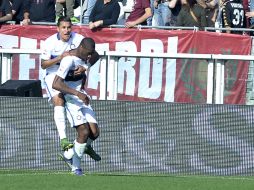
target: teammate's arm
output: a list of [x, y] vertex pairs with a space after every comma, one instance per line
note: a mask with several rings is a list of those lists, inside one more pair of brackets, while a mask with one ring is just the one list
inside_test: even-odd
[[41, 62], [41, 68], [44, 69], [45, 69], [51, 66], [61, 62], [62, 59], [66, 56], [70, 55], [68, 51], [67, 51], [62, 54], [52, 59], [46, 60], [42, 59]]

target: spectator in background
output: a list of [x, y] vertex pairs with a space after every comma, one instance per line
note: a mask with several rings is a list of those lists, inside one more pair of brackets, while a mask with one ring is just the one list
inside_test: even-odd
[[147, 25], [150, 26], [154, 25], [153, 24], [154, 12], [154, 4], [155, 0], [150, 0], [150, 6], [152, 15], [149, 17], [148, 17], [147, 21]]
[[248, 23], [250, 28], [253, 29], [254, 27], [254, 0], [250, 0], [249, 3], [249, 11], [246, 10], [246, 14], [245, 14], [248, 19], [249, 23]]
[[54, 22], [55, 24], [55, 0], [24, 0], [24, 19], [22, 23], [25, 25], [27, 25], [31, 23], [32, 22]]
[[9, 1], [10, 0], [0, 0], [0, 24], [3, 23], [8, 22], [6, 21], [11, 21], [12, 19], [12, 14], [11, 5]]
[[154, 6], [153, 23], [152, 25], [155, 26], [170, 26], [172, 15], [171, 8], [170, 10], [169, 5], [170, 1], [177, 1], [175, 0], [154, 0]]
[[204, 8], [199, 5], [196, 0], [181, 0], [182, 4], [182, 7], [177, 18], [177, 24], [178, 26], [191, 27], [198, 27], [202, 29], [203, 28], [207, 26], [205, 12]]
[[[225, 28], [245, 28], [246, 24], [245, 15], [245, 13], [242, 2], [241, 0], [226, 0], [223, 2], [222, 9], [222, 27]], [[244, 32], [240, 31], [233, 31], [227, 30], [226, 33], [242, 34]]]
[[176, 26], [177, 24], [177, 16], [178, 16], [182, 6], [181, 1], [182, 0], [171, 0], [169, 3], [169, 8], [170, 8], [172, 13], [171, 17], [171, 21], [170, 25], [172, 26]]
[[204, 8], [205, 9], [207, 25], [209, 27], [215, 27], [215, 22], [218, 14], [219, 8], [219, 0], [197, 0], [198, 4]]
[[56, 0], [55, 10], [56, 12], [56, 21], [57, 21], [59, 17], [64, 16], [66, 16], [70, 18], [73, 24], [74, 23], [78, 23], [79, 21], [74, 15], [74, 9], [75, 1], [73, 0]]
[[249, 27], [253, 28], [254, 26], [254, 21], [253, 23], [254, 15], [254, 10], [252, 11], [246, 12], [246, 14], [245, 14], [247, 18], [250, 18], [250, 24], [251, 26]]
[[128, 17], [126, 21], [125, 26], [126, 28], [130, 28], [135, 26], [138, 25], [147, 25], [147, 19], [152, 16], [152, 11], [150, 5], [150, 1], [148, 0], [134, 0], [134, 6], [132, 11]]
[[97, 28], [101, 26], [106, 26], [114, 24], [116, 24], [120, 13], [120, 7], [118, 1], [119, 0], [97, 0], [95, 4], [94, 8], [93, 8], [89, 18], [89, 28], [92, 29]]
[[24, 17], [23, 18], [24, 14], [24, 1], [20, 0], [10, 0], [12, 7], [12, 9], [13, 19], [11, 20], [15, 21], [16, 24], [20, 24], [22, 22]]
[[83, 0], [83, 3], [81, 7], [81, 11], [83, 15], [82, 14], [83, 19], [82, 23], [85, 24], [89, 24], [89, 18], [92, 11], [95, 5], [96, 1], [97, 0]]

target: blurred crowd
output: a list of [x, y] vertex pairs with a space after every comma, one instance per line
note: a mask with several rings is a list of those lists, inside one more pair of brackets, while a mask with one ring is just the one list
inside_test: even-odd
[[[198, 27], [201, 31], [205, 27], [226, 28], [225, 32], [230, 33], [242, 34], [244, 32], [240, 30], [231, 30], [237, 28], [254, 28], [254, 0], [0, 0], [0, 23], [13, 22], [16, 24], [21, 24], [26, 25], [38, 22], [53, 22], [55, 23], [60, 16], [67, 16], [75, 23], [87, 24], [91, 30], [99, 27], [113, 25], [125, 25], [125, 27], [130, 28], [139, 25], [157, 26]], [[77, 17], [74, 13], [76, 8], [79, 8], [81, 16]], [[130, 12], [125, 10], [126, 5], [131, 5]]]

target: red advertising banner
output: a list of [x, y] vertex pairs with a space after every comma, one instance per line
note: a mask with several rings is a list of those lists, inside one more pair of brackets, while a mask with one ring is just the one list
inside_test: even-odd
[[[192, 103], [206, 103], [207, 81], [207, 72], [208, 60], [188, 59], [137, 58], [129, 57], [120, 57], [115, 63], [117, 66], [117, 82], [116, 87], [118, 100], [145, 101], [187, 102]], [[138, 52], [151, 53], [186, 53], [205, 54], [250, 55], [251, 49], [251, 37], [238, 35], [224, 34], [213, 32], [169, 30], [143, 29], [109, 28], [104, 28], [96, 31], [92, 31], [88, 28], [84, 26], [74, 26], [73, 30], [85, 36], [93, 38], [96, 42], [96, 49], [100, 51]], [[0, 29], [0, 48], [7, 48], [40, 49], [41, 43], [48, 37], [58, 31], [55, 26], [28, 26], [2, 25]], [[224, 104], [245, 104], [246, 87], [246, 83], [249, 63], [245, 61], [231, 60], [225, 61], [225, 81]], [[13, 57], [12, 79], [42, 79], [43, 71], [40, 67], [40, 59], [38, 55], [33, 55], [22, 54]], [[100, 99], [100, 91], [102, 83], [100, 75], [103, 71], [100, 60], [96, 65], [92, 67], [89, 73], [87, 84], [87, 90], [89, 94], [95, 98]]]

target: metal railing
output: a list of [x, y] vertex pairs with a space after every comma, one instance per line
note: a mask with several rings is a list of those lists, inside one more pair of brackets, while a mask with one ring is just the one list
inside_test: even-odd
[[[104, 99], [115, 99], [117, 96], [117, 81], [108, 94], [108, 72], [110, 60], [114, 58], [126, 57], [149, 58], [154, 58], [177, 59], [202, 59], [208, 61], [207, 84], [207, 103], [209, 104], [214, 103], [219, 104], [223, 104], [224, 84], [224, 61], [229, 60], [237, 60], [252, 61], [254, 60], [254, 56], [246, 55], [232, 55], [210, 54], [201, 54], [173, 53], [152, 53], [148, 55], [146, 53], [138, 52], [128, 52], [106, 51], [102, 52], [98, 51], [101, 56], [101, 60], [104, 60], [105, 64], [101, 64], [102, 70], [106, 71], [101, 76], [104, 80], [101, 86], [104, 86], [99, 90], [102, 98], [104, 95]], [[3, 83], [11, 78], [12, 68], [12, 54], [41, 54], [41, 50], [9, 49], [0, 49], [0, 71], [1, 83]], [[117, 68], [117, 63], [113, 66]]]
[[[199, 31], [200, 29], [200, 28], [195, 26], [191, 27], [175, 26], [151, 26], [141, 25], [138, 25], [133, 27], [133, 28], [142, 29], [154, 29], [173, 30], [188, 30]], [[254, 33], [254, 29], [246, 28], [231, 28], [213, 27], [204, 27], [204, 29], [203, 30], [208, 32], [211, 31], [221, 33], [221, 32], [232, 31], [236, 31], [244, 33], [242, 34], [250, 33]], [[44, 25], [55, 26], [56, 24], [56, 22], [31, 22], [31, 24], [36, 25]], [[125, 28], [125, 25], [120, 25], [114, 24], [116, 25], [111, 25], [104, 27], [107, 28]], [[88, 26], [88, 24], [84, 24], [81, 22], [77, 23], [73, 23], [73, 25], [80, 26]], [[15, 24], [14, 21], [8, 21], [7, 24]]]

